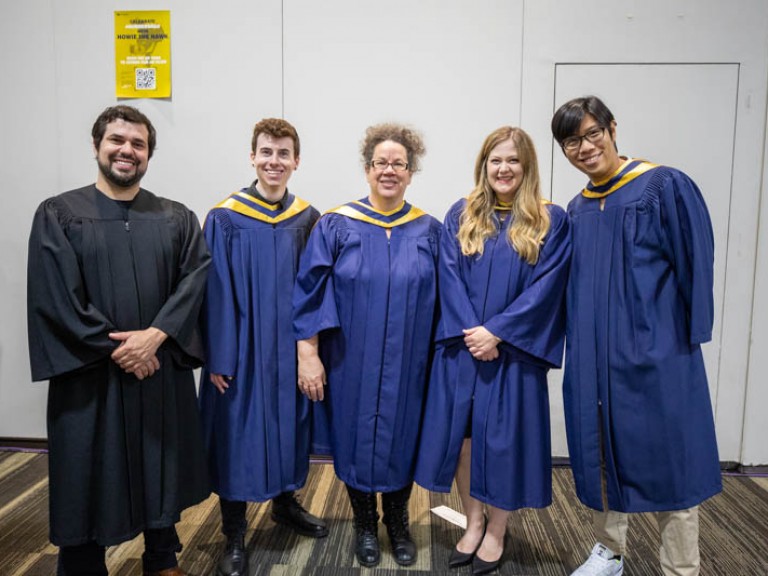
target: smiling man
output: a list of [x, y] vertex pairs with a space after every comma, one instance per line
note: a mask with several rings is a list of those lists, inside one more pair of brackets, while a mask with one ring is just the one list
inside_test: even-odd
[[319, 538], [329, 534], [325, 522], [304, 510], [293, 493], [304, 485], [308, 474], [310, 442], [310, 402], [297, 390], [296, 349], [291, 320], [291, 298], [300, 255], [319, 213], [306, 202], [288, 192], [287, 183], [299, 165], [300, 140], [294, 127], [283, 119], [264, 119], [254, 126], [250, 159], [258, 177], [250, 186], [230, 195], [209, 213], [203, 230], [214, 259], [204, 308], [207, 361], [200, 385], [201, 407], [214, 491], [219, 494], [226, 548], [218, 564], [219, 576], [244, 576], [249, 570], [245, 543], [247, 502], [272, 500], [271, 519], [303, 535]]
[[28, 283], [28, 326], [32, 380], [49, 380], [48, 420], [50, 483], [50, 540], [60, 547], [58, 575], [106, 575], [105, 548], [145, 534], [144, 575], [180, 575], [175, 554], [182, 549], [174, 526], [182, 510], [205, 499], [209, 493], [192, 369], [202, 364], [203, 349], [197, 322], [210, 260], [196, 216], [181, 204], [158, 197], [139, 186], [155, 147], [156, 132], [148, 118], [133, 107], [117, 106], [104, 110], [92, 128], [93, 148], [98, 167], [97, 183], [44, 200], [36, 212], [29, 242]]
[[618, 155], [616, 122], [612, 113], [598, 97], [590, 96], [569, 101], [559, 108], [552, 119], [552, 132], [570, 163], [589, 178], [589, 184], [568, 204], [573, 250], [567, 296], [567, 321], [564, 398], [569, 451], [577, 493], [583, 503], [594, 510], [593, 519], [597, 541], [588, 560], [572, 574], [579, 576], [617, 576], [623, 573], [629, 513], [655, 512], [661, 535], [660, 562], [664, 575], [689, 576], [699, 575], [698, 504], [722, 490], [713, 417], [701, 345], [711, 339], [714, 312], [713, 295], [714, 242], [710, 218], [702, 196], [694, 181], [678, 170]]

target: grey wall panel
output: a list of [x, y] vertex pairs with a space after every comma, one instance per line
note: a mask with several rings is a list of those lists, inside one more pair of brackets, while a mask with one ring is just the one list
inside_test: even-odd
[[519, 123], [519, 99], [521, 82], [522, 0], [488, 0], [478, 3], [395, 0], [384, 5], [348, 0], [320, 3], [309, 0], [285, 0], [285, 115], [296, 124], [302, 135], [302, 164], [294, 179], [293, 189], [325, 209], [368, 194], [357, 147], [367, 126], [387, 120], [408, 123], [424, 133], [427, 149], [422, 173], [415, 176], [406, 196], [409, 201], [442, 220], [449, 205], [472, 190], [474, 159], [486, 134], [499, 126]]
[[30, 372], [27, 357], [26, 317], [24, 302], [26, 298], [26, 257], [28, 229], [39, 200], [56, 188], [59, 173], [58, 146], [57, 82], [55, 71], [55, 48], [53, 12], [53, 2], [49, 0], [34, 0], [30, 2], [3, 2], [0, 20], [0, 72], [3, 78], [3, 88], [0, 93], [0, 180], [3, 184], [0, 218], [0, 246], [2, 250], [0, 261], [0, 361], [0, 435], [39, 437], [45, 435], [46, 384], [30, 384]]

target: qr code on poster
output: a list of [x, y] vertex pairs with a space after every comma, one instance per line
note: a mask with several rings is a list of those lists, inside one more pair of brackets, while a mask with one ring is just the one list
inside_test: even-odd
[[156, 68], [135, 68], [135, 90], [156, 90]]

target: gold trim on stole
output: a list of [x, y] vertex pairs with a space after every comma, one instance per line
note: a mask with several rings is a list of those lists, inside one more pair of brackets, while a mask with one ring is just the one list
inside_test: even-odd
[[352, 204], [356, 204], [364, 207], [368, 210], [374, 212], [383, 216], [387, 216], [395, 213], [402, 209], [404, 203], [394, 210], [386, 212], [381, 211], [358, 201], [354, 201], [347, 204], [339, 206], [328, 211], [328, 213], [336, 213], [384, 228], [390, 229], [413, 221], [425, 215], [426, 213], [413, 205], [408, 212], [398, 219], [391, 222], [384, 222], [371, 217], [357, 210]]
[[[603, 192], [593, 192], [586, 188], [582, 189], [582, 195], [587, 198], [596, 199], [604, 198], [646, 172], [659, 166], [643, 160], [639, 160], [639, 164], [625, 174], [607, 190]], [[598, 183], [593, 183], [594, 188], [604, 185], [609, 182], [626, 168], [628, 164], [639, 159], [629, 159], [623, 163], [616, 172], [609, 177]]]
[[310, 203], [294, 195], [294, 199], [290, 206], [283, 212], [273, 217], [263, 213], [241, 202], [237, 197], [241, 197], [261, 206], [269, 210], [277, 210], [280, 204], [270, 204], [260, 200], [244, 192], [236, 192], [223, 201], [216, 205], [215, 208], [225, 208], [260, 221], [271, 224], [275, 224], [291, 218], [310, 207]]

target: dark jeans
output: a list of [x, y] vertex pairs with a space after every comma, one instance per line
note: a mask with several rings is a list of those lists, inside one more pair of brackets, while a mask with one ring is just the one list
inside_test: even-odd
[[[58, 559], [57, 576], [107, 576], [105, 557], [106, 547], [99, 545], [95, 542], [89, 542], [84, 544], [75, 546], [64, 546], [60, 548]], [[156, 529], [148, 529], [144, 531], [145, 545], [145, 550], [142, 557], [143, 570], [149, 572], [156, 572], [177, 566], [176, 553], [180, 552], [182, 548], [174, 525], [166, 528]]]

